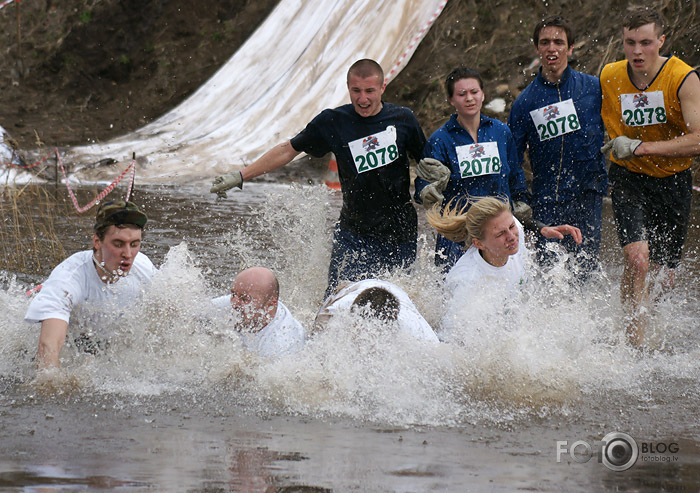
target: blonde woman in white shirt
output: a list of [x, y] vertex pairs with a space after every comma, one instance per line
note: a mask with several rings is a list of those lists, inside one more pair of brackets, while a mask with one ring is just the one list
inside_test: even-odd
[[[475, 299], [465, 299], [465, 297], [484, 293], [500, 295], [508, 297], [527, 281], [526, 257], [527, 251], [524, 240], [524, 232], [521, 223], [513, 216], [508, 202], [498, 197], [470, 198], [467, 204], [457, 207], [450, 204], [442, 210], [435, 208], [428, 212], [427, 221], [443, 236], [455, 242], [465, 242], [468, 247], [466, 251], [448, 273], [445, 280], [445, 286], [448, 293], [448, 304], [446, 317], [443, 321], [443, 329], [453, 310]], [[581, 233], [578, 228], [568, 225], [543, 227], [541, 233], [548, 237], [562, 238], [566, 235], [571, 235], [576, 243], [581, 243]]]

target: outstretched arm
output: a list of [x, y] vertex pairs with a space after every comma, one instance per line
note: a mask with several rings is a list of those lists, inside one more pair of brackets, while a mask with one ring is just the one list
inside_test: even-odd
[[250, 165], [244, 168], [241, 173], [243, 179], [248, 180], [269, 172], [273, 171], [291, 162], [300, 152], [295, 150], [291, 144], [291, 141], [287, 141], [272, 148]]
[[638, 156], [650, 155], [655, 156], [682, 157], [696, 156], [700, 155], [700, 80], [698, 75], [695, 71], [687, 77], [678, 93], [680, 101], [683, 117], [687, 127], [687, 131], [685, 135], [667, 141], [643, 142], [635, 149], [634, 154]]
[[290, 140], [274, 147], [259, 158], [249, 166], [245, 167], [242, 171], [234, 171], [230, 173], [216, 177], [209, 192], [218, 194], [221, 199], [226, 197], [226, 191], [235, 187], [242, 188], [244, 180], [249, 180], [253, 178], [277, 169], [287, 164], [297, 156], [300, 152], [295, 150], [291, 144]]
[[59, 358], [61, 350], [64, 344], [68, 327], [68, 323], [60, 319], [52, 318], [41, 321], [41, 333], [40, 333], [37, 357], [38, 366], [42, 369], [60, 366]]

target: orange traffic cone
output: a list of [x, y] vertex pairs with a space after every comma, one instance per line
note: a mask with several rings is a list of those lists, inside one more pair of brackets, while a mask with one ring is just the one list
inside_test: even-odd
[[327, 173], [326, 172], [325, 184], [330, 188], [336, 190], [340, 190], [341, 187], [339, 182], [339, 178], [336, 159], [335, 155], [331, 152], [330, 156]]

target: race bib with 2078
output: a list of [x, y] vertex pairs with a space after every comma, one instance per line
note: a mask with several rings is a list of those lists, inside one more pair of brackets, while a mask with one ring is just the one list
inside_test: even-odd
[[539, 135], [540, 141], [544, 141], [576, 131], [580, 128], [580, 124], [576, 110], [572, 98], [537, 109], [530, 112], [531, 117]]
[[348, 145], [358, 172], [362, 173], [385, 166], [398, 159], [399, 155], [396, 139], [397, 135], [396, 129], [392, 124], [384, 131], [361, 138], [351, 142]]
[[459, 164], [461, 178], [466, 178], [500, 173], [501, 169], [501, 162], [497, 142], [484, 142], [480, 143], [459, 146], [455, 148]]
[[650, 92], [626, 94], [621, 94], [621, 110], [624, 123], [628, 126], [644, 126], [665, 123], [667, 118], [665, 108], [663, 91], [650, 91]]

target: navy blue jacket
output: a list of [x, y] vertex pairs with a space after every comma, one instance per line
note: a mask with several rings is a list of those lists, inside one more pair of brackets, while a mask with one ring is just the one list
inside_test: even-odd
[[[337, 162], [343, 200], [339, 221], [339, 226], [361, 237], [398, 244], [417, 240], [417, 215], [410, 196], [409, 156], [416, 160], [420, 160], [426, 140], [423, 132], [414, 114], [407, 108], [385, 102], [377, 115], [366, 117], [358, 115], [351, 103], [334, 109], [326, 109], [314, 118], [303, 131], [290, 140], [294, 149], [320, 158], [329, 152], [334, 152]], [[348, 143], [383, 132], [393, 126], [395, 130], [398, 157], [387, 165], [359, 173]], [[388, 157], [388, 153], [383, 153], [380, 158]]]
[[[515, 100], [509, 116], [508, 123], [516, 143], [520, 164], [527, 148], [533, 174], [532, 191], [532, 207], [552, 203], [560, 203], [575, 199], [588, 189], [606, 194], [608, 184], [605, 159], [600, 150], [604, 141], [604, 128], [601, 116], [602, 97], [599, 79], [567, 67], [558, 83], [550, 83], [540, 73]], [[530, 115], [531, 111], [572, 98], [580, 125], [578, 130], [543, 141]]]
[[[445, 205], [454, 198], [465, 198], [469, 196], [502, 196], [515, 201], [523, 201], [529, 204], [529, 194], [523, 172], [517, 157], [516, 146], [508, 126], [497, 120], [481, 115], [477, 135], [479, 143], [496, 142], [501, 162], [501, 168], [499, 173], [466, 178], [461, 177], [456, 148], [460, 146], [476, 144], [470, 134], [457, 122], [457, 115], [453, 114], [450, 119], [431, 136], [424, 150], [424, 156], [436, 159], [451, 169], [451, 175], [447, 187], [443, 193]], [[428, 182], [416, 176], [415, 183], [415, 200], [421, 204], [420, 193]]]

